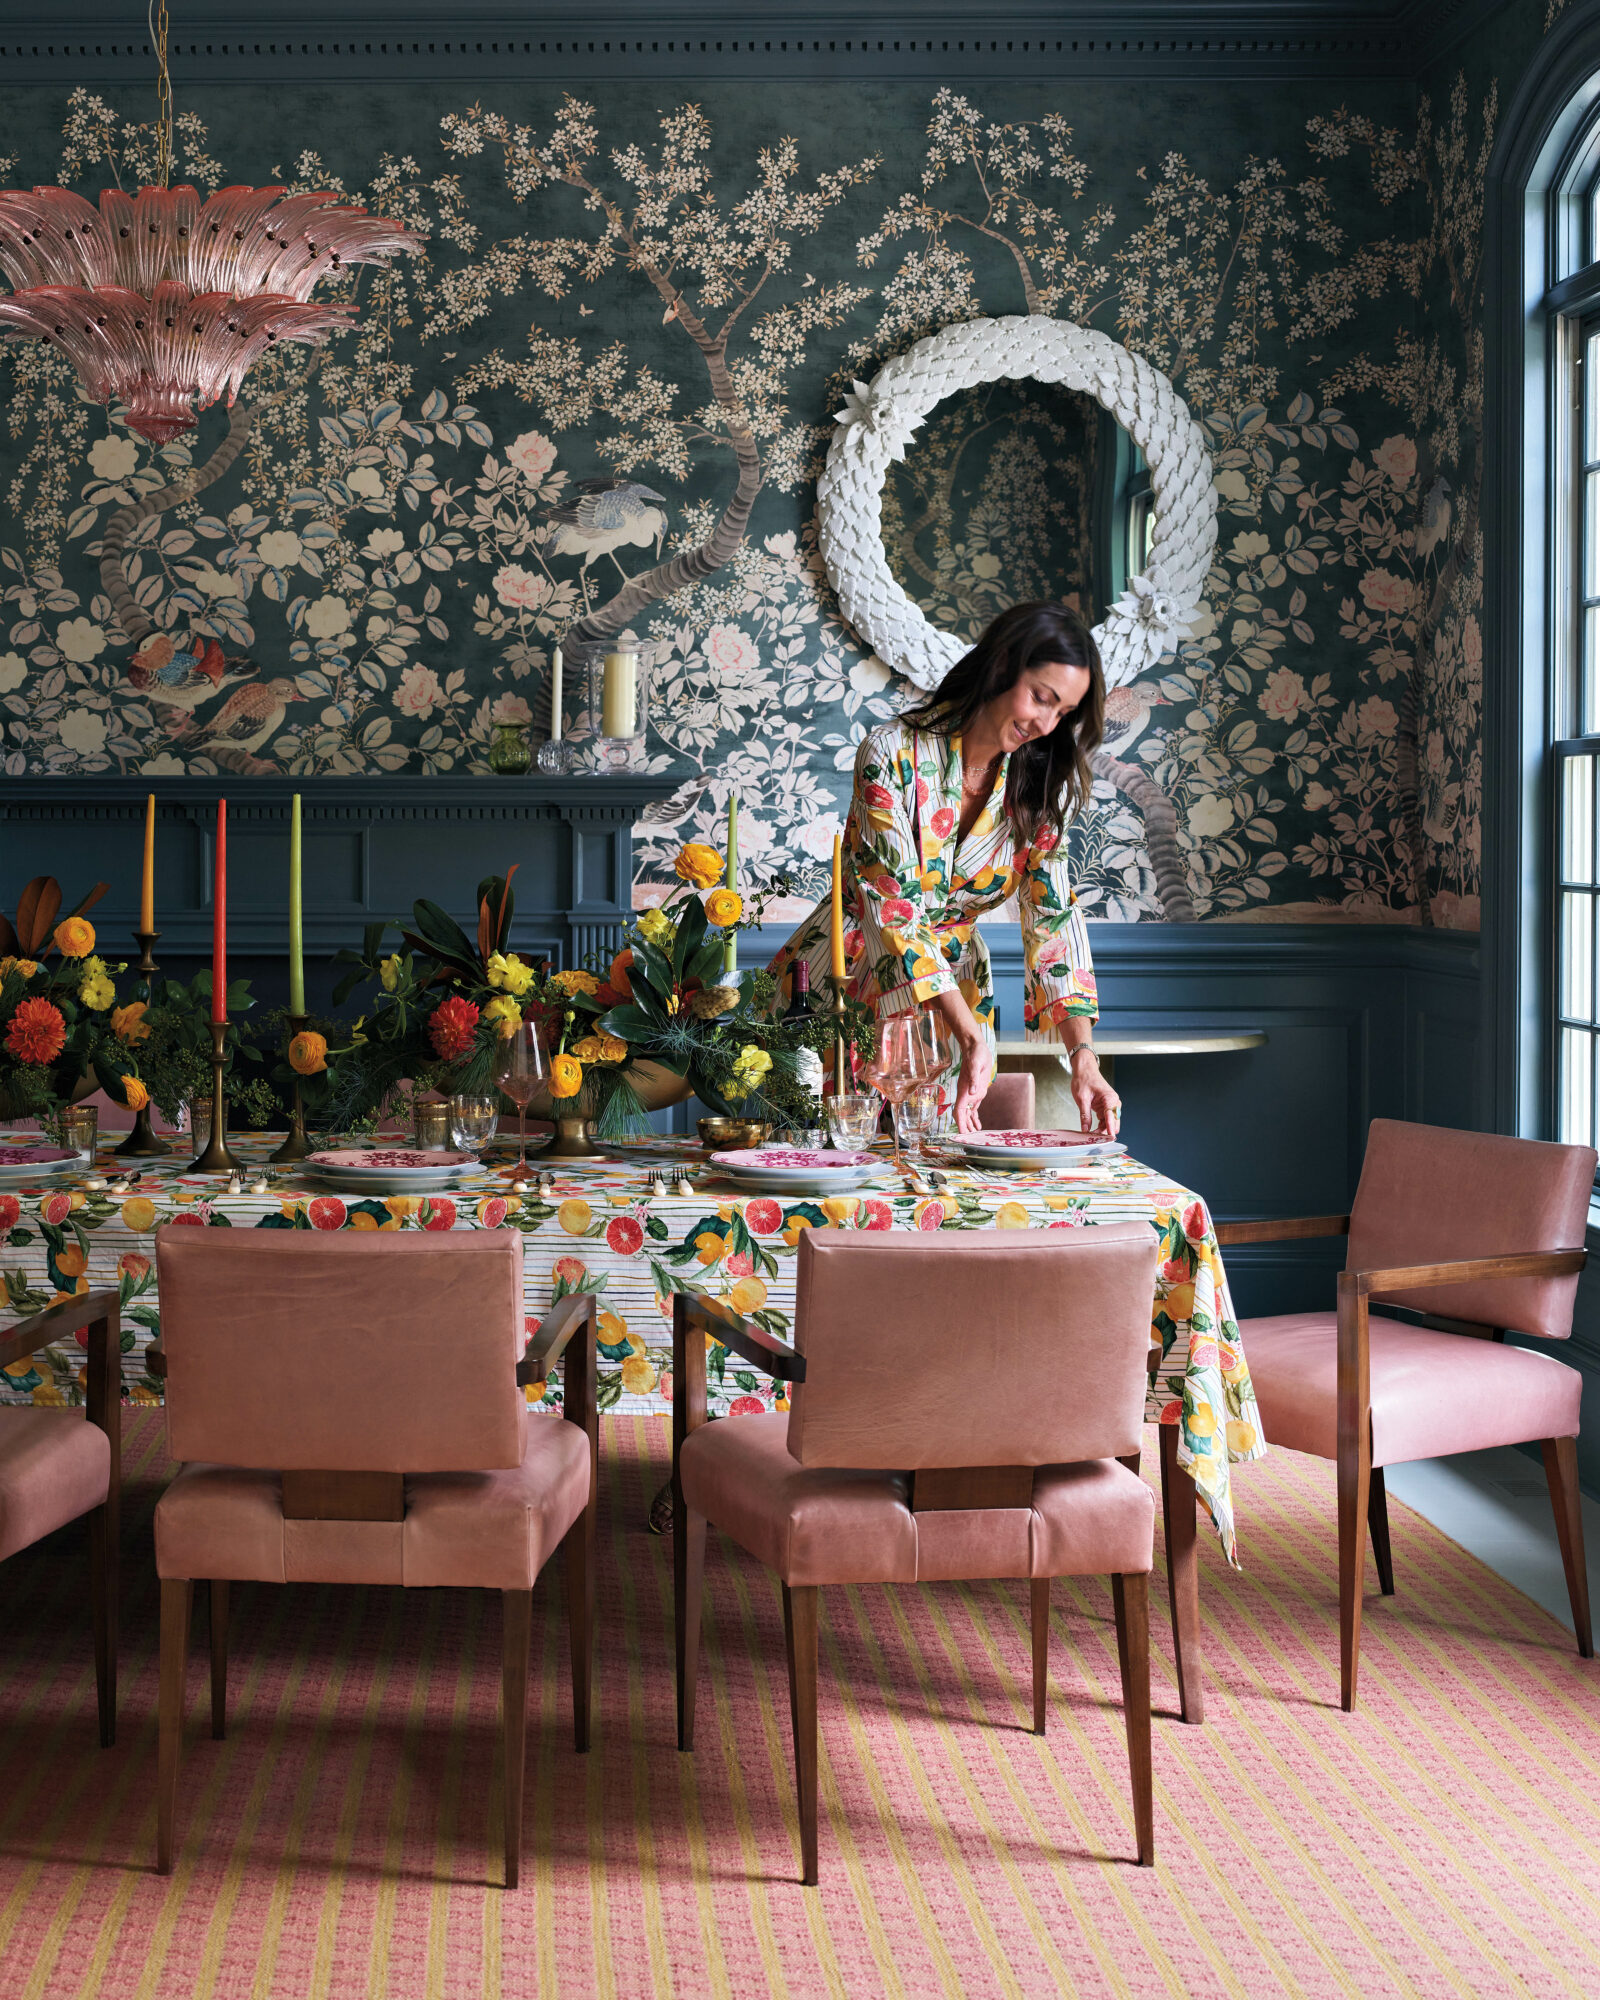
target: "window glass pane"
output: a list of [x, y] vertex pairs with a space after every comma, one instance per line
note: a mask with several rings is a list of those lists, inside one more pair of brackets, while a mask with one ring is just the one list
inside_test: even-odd
[[1570, 882], [1588, 883], [1594, 881], [1594, 761], [1590, 757], [1574, 756], [1563, 760], [1563, 878]]
[[1600, 364], [1600, 330], [1588, 335], [1584, 344], [1583, 378], [1585, 410], [1584, 418], [1585, 460], [1590, 463], [1600, 460], [1600, 402], [1591, 391], [1596, 369]]
[[1589, 606], [1584, 613], [1580, 638], [1581, 650], [1580, 671], [1584, 697], [1580, 727], [1583, 734], [1600, 734], [1600, 606]]
[[1593, 899], [1588, 893], [1569, 893], [1562, 896], [1562, 972], [1561, 1011], [1567, 1017], [1579, 1020], [1594, 1019]]
[[1563, 1142], [1584, 1145], [1593, 1144], [1594, 1117], [1593, 1098], [1593, 1037], [1588, 1030], [1567, 1028], [1561, 1031], [1561, 1080], [1559, 1110], [1560, 1126], [1559, 1137]]
[[1583, 544], [1582, 593], [1587, 598], [1600, 596], [1600, 504], [1600, 469], [1585, 475], [1582, 494], [1583, 518]]

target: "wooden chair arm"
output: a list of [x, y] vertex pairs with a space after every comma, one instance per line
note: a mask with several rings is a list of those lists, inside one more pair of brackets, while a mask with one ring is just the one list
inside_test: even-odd
[[1366, 1297], [1376, 1293], [1453, 1284], [1532, 1277], [1566, 1276], [1583, 1270], [1587, 1252], [1581, 1248], [1558, 1251], [1518, 1253], [1424, 1265], [1341, 1272], [1337, 1280], [1340, 1292]]
[[675, 1339], [677, 1331], [677, 1308], [681, 1303], [686, 1325], [708, 1334], [752, 1364], [780, 1381], [799, 1382], [805, 1380], [805, 1359], [793, 1347], [718, 1302], [679, 1293], [675, 1295]]
[[1349, 1215], [1324, 1216], [1260, 1220], [1214, 1221], [1214, 1229], [1219, 1245], [1254, 1243], [1348, 1235], [1350, 1223]]
[[524, 1386], [547, 1380], [555, 1362], [561, 1355], [576, 1332], [587, 1323], [593, 1333], [596, 1317], [596, 1299], [593, 1293], [574, 1293], [558, 1301], [529, 1339], [516, 1372], [517, 1384]]
[[53, 1305], [0, 1332], [0, 1368], [28, 1357], [56, 1339], [74, 1334], [82, 1328], [107, 1319], [119, 1329], [120, 1293], [115, 1289], [100, 1289], [77, 1295]]

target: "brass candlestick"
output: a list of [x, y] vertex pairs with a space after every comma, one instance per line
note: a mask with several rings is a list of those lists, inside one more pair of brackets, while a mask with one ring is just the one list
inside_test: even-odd
[[[296, 1072], [289, 1131], [283, 1143], [270, 1157], [274, 1163], [290, 1163], [302, 1160], [308, 1156], [310, 1149], [305, 1133], [301, 1084]], [[289, 1045], [305, 1029], [309, 1016], [290, 1014], [286, 1017]]]
[[224, 1085], [226, 1023], [211, 1022], [213, 1079], [211, 1131], [206, 1146], [191, 1164], [191, 1171], [207, 1173], [233, 1173], [241, 1164], [228, 1147], [226, 1128], [227, 1110]]
[[[148, 1103], [136, 1112], [134, 1126], [124, 1141], [114, 1150], [118, 1157], [157, 1157], [169, 1154], [173, 1148], [154, 1134]], [[154, 997], [153, 978], [159, 969], [153, 958], [153, 947], [160, 933], [137, 931], [133, 934], [142, 954], [136, 970], [142, 982], [138, 992], [147, 1002]]]
[[835, 1096], [844, 1096], [851, 1088], [846, 1023], [845, 978], [829, 974], [828, 981], [832, 996], [830, 1009], [834, 1022], [833, 1083]]

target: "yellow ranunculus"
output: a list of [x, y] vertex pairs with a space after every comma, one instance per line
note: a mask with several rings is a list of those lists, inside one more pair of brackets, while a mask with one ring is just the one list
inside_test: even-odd
[[626, 1041], [612, 1034], [603, 1032], [599, 1037], [601, 1048], [600, 1060], [613, 1063], [619, 1063], [627, 1060], [629, 1049]]
[[676, 925], [659, 907], [642, 911], [636, 919], [636, 927], [640, 934], [647, 942], [660, 948], [666, 948], [676, 936]]
[[114, 1009], [110, 1018], [110, 1024], [113, 1034], [128, 1047], [149, 1039], [151, 1031], [143, 1019], [149, 1004], [144, 1001], [134, 1001], [122, 1007]]
[[561, 1054], [552, 1059], [548, 1086], [551, 1097], [558, 1100], [573, 1097], [583, 1085], [582, 1063], [570, 1054]]
[[725, 928], [736, 925], [743, 911], [742, 899], [736, 892], [724, 886], [712, 890], [705, 898], [705, 908], [708, 921], [714, 926]]
[[150, 1101], [148, 1089], [142, 1080], [136, 1076], [130, 1074], [123, 1078], [123, 1088], [124, 1100], [128, 1108], [136, 1112], [145, 1109]]
[[531, 988], [534, 978], [533, 969], [518, 957], [505, 955], [497, 952], [489, 957], [486, 968], [487, 984], [520, 998]]
[[381, 962], [379, 969], [383, 987], [386, 991], [393, 992], [398, 984], [401, 966], [401, 957], [398, 952], [385, 957]]
[[579, 968], [572, 968], [556, 973], [553, 977], [552, 983], [569, 996], [581, 995], [592, 996], [598, 991], [598, 980], [594, 974]]
[[79, 988], [79, 996], [85, 1006], [93, 1011], [102, 1012], [111, 1007], [115, 1000], [115, 989], [111, 978], [101, 975], [84, 979]]
[[602, 1060], [603, 1048], [601, 1038], [597, 1035], [588, 1035], [572, 1044], [571, 1054], [582, 1062], [590, 1063]]
[[502, 1039], [510, 1038], [521, 1019], [521, 1009], [518, 1001], [508, 993], [500, 993], [484, 1005], [482, 1019], [497, 1024], [497, 1031]]
[[24, 980], [30, 980], [38, 971], [38, 962], [9, 955], [0, 959], [0, 982], [14, 971], [18, 972]]
[[288, 1058], [291, 1067], [298, 1075], [311, 1076], [324, 1072], [327, 1067], [327, 1043], [325, 1038], [314, 1031], [306, 1030], [294, 1036], [289, 1043]]
[[681, 849], [674, 862], [674, 871], [680, 880], [690, 883], [698, 889], [707, 889], [720, 881], [724, 874], [723, 858], [712, 848], [701, 843], [689, 842]]
[[92, 925], [82, 918], [72, 916], [58, 924], [54, 932], [54, 943], [64, 957], [78, 959], [87, 957], [94, 951], [96, 935]]
[[772, 1070], [773, 1064], [771, 1056], [756, 1045], [750, 1044], [742, 1047], [735, 1061], [735, 1070], [753, 1083], [757, 1082]]

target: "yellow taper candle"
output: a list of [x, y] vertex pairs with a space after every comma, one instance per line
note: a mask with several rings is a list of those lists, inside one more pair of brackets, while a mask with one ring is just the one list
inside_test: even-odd
[[154, 934], [154, 848], [156, 809], [156, 795], [149, 795], [147, 799], [144, 844], [139, 928], [144, 935]]
[[831, 901], [831, 930], [832, 976], [842, 980], [845, 976], [845, 963], [843, 926], [842, 837], [836, 834], [833, 841]]
[[305, 1014], [303, 958], [302, 876], [302, 818], [301, 795], [292, 796], [291, 811], [289, 873], [289, 1012], [297, 1016]]
[[[725, 883], [728, 890], [738, 892], [737, 833], [737, 796], [730, 791], [728, 807], [727, 847], [725, 869]], [[724, 946], [724, 984], [732, 984], [737, 977], [737, 954], [736, 931], [729, 929]]]

